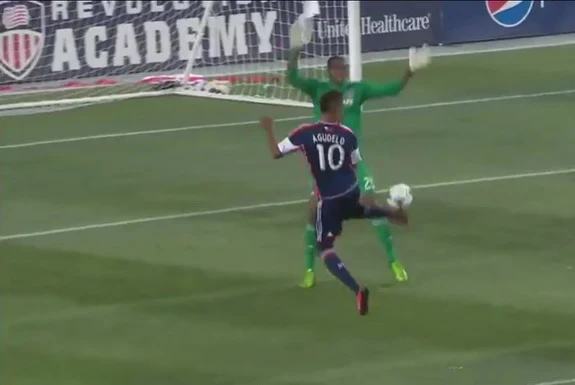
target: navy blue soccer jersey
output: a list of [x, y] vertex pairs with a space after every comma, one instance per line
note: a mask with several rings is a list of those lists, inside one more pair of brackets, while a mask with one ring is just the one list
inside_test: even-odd
[[278, 144], [279, 151], [284, 154], [299, 150], [303, 151], [308, 162], [320, 196], [323, 199], [339, 197], [358, 188], [358, 184], [355, 172], [355, 166], [361, 159], [356, 136], [351, 129], [339, 124], [333, 123], [319, 122], [301, 126], [295, 130], [286, 138]]

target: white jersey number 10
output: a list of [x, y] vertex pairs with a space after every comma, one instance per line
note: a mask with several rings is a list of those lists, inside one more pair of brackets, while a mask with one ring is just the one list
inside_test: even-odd
[[[317, 144], [316, 147], [318, 152], [319, 162], [319, 167], [321, 171], [326, 171], [326, 163], [330, 170], [335, 171], [341, 168], [344, 162], [345, 158], [345, 151], [343, 147], [339, 144], [331, 144], [328, 148], [326, 153], [324, 144]], [[338, 153], [337, 162], [333, 159], [336, 151]]]

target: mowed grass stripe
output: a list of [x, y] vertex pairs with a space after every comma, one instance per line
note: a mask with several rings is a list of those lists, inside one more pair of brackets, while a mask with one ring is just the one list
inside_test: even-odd
[[[217, 215], [252, 210], [286, 206], [305, 203], [307, 199], [298, 199], [289, 201], [262, 203], [243, 206], [237, 206], [213, 210], [197, 211], [169, 215], [132, 219], [121, 221], [110, 222], [69, 227], [24, 233], [12, 234], [0, 236], [0, 242], [4, 241], [36, 237], [91, 230], [155, 222], [199, 217]], [[496, 176], [459, 180], [455, 180], [417, 185], [411, 186], [415, 189], [426, 189], [501, 181], [537, 177], [561, 175], [575, 173], [575, 168], [567, 168], [563, 169]], [[377, 193], [386, 193], [387, 189], [377, 190]]]
[[[171, 133], [177, 132], [219, 128], [225, 128], [260, 124], [257, 120], [248, 121], [199, 125], [160, 129], [112, 133], [106, 134], [64, 138], [49, 140], [38, 141], [1, 145], [0, 149], [15, 149], [76, 142], [127, 137]], [[509, 101], [518, 99], [539, 98], [543, 97], [575, 94], [575, 89], [523, 94], [506, 95], [471, 99], [467, 99], [412, 105], [366, 110], [365, 114], [384, 113], [399, 111], [406, 111], [472, 104], [502, 101]], [[294, 117], [282, 118], [275, 120], [279, 122], [301, 121], [310, 119], [312, 116], [296, 116]]]

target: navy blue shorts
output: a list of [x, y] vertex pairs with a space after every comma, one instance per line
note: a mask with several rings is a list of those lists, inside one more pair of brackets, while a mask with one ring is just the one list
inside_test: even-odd
[[357, 189], [343, 196], [333, 199], [319, 200], [317, 207], [316, 228], [317, 240], [320, 252], [333, 247], [334, 239], [341, 234], [343, 230], [343, 222], [350, 219], [359, 219], [364, 217], [365, 210], [360, 201], [360, 191]]

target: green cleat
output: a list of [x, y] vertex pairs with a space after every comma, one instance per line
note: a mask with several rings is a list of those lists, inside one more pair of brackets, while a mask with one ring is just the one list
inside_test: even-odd
[[397, 281], [400, 282], [404, 282], [408, 280], [408, 275], [405, 269], [399, 261], [396, 261], [391, 264], [391, 268], [394, 274]]
[[315, 286], [315, 274], [313, 270], [309, 269], [305, 272], [305, 276], [303, 280], [299, 285], [301, 288], [305, 288], [307, 289], [311, 288]]

